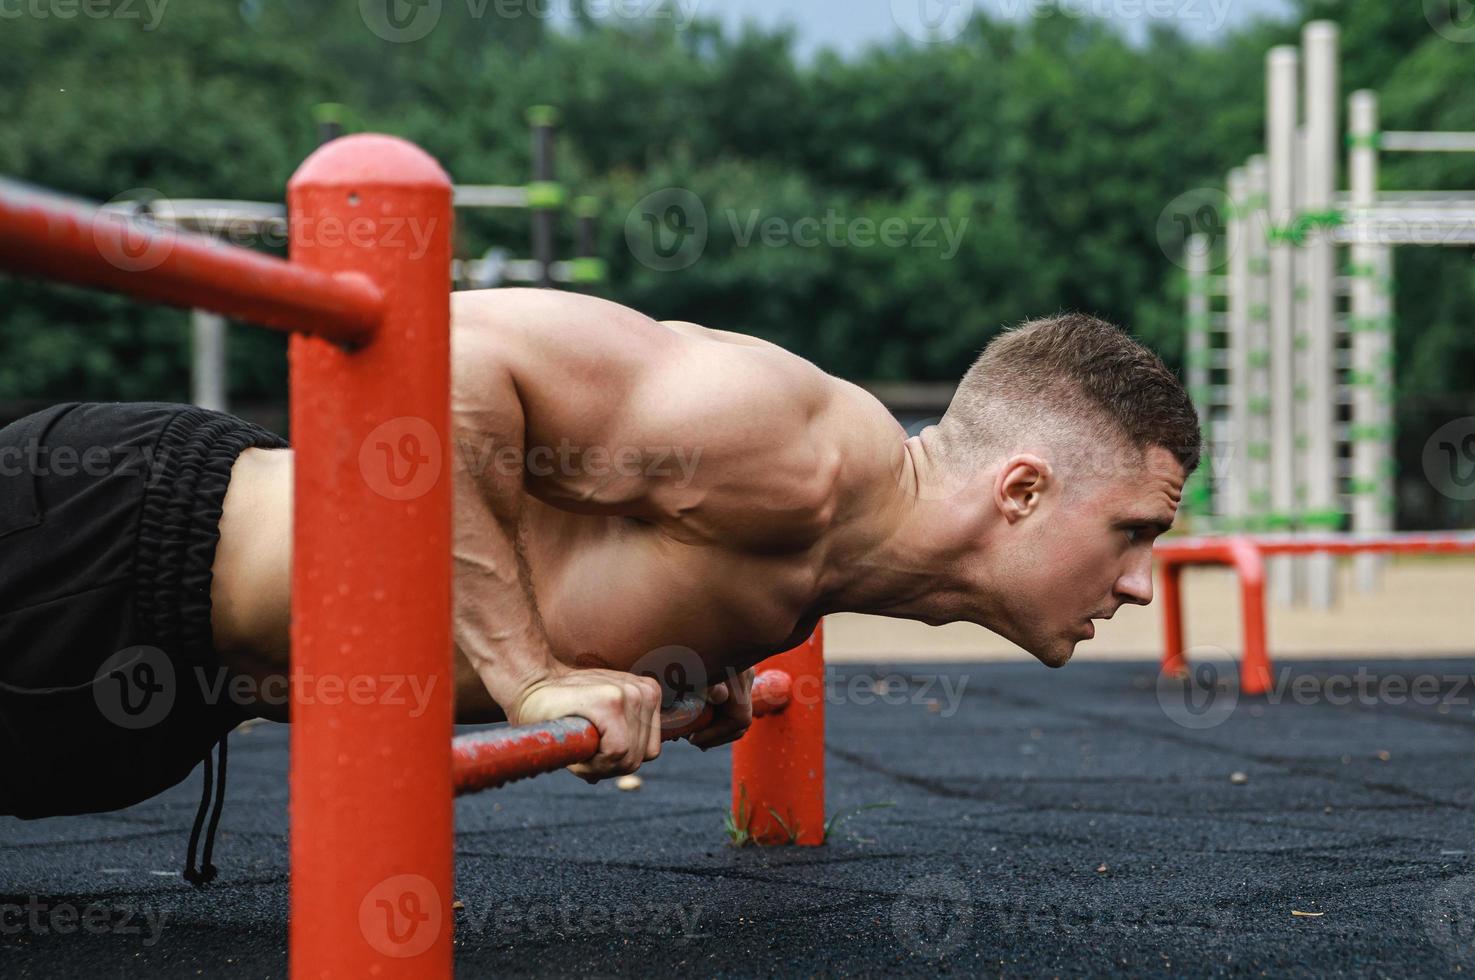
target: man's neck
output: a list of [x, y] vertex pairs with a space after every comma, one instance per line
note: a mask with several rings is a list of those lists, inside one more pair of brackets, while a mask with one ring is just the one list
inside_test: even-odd
[[938, 456], [933, 429], [904, 440], [900, 473], [869, 505], [858, 509], [853, 521], [835, 530], [835, 543], [827, 557], [818, 612], [857, 612], [919, 620], [933, 625], [959, 620], [977, 606], [977, 589], [960, 574], [970, 552], [976, 552], [984, 530], [981, 509], [969, 507], [958, 489], [951, 488]]

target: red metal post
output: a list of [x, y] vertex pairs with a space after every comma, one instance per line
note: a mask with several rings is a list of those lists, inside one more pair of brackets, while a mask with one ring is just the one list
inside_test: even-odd
[[453, 822], [450, 756], [452, 717], [449, 283], [452, 183], [434, 160], [413, 145], [390, 137], [359, 135], [328, 143], [306, 160], [288, 187], [293, 263], [322, 273], [365, 275], [386, 297], [382, 324], [367, 344], [349, 350], [317, 337], [294, 335], [290, 341], [291, 430], [295, 451], [294, 546], [292, 577], [291, 889], [290, 964], [294, 978], [451, 976]]
[[822, 622], [804, 644], [764, 661], [759, 671], [776, 670], [788, 674], [792, 680], [788, 707], [783, 712], [755, 717], [752, 727], [733, 746], [733, 778], [732, 805], [735, 819], [740, 812], [751, 834], [759, 843], [774, 844], [792, 842], [803, 845], [822, 845], [825, 816], [824, 775], [824, 718], [825, 696], [823, 648], [823, 626]]
[[1266, 623], [1264, 595], [1264, 565], [1261, 553], [1254, 541], [1246, 538], [1233, 538], [1226, 543], [1229, 550], [1240, 586], [1243, 648], [1240, 670], [1240, 689], [1242, 694], [1257, 696], [1267, 692], [1271, 685], [1271, 669], [1267, 648]]
[[1164, 652], [1161, 670], [1164, 674], [1181, 677], [1186, 675], [1188, 669], [1184, 653], [1184, 638], [1182, 608], [1181, 579], [1183, 566], [1170, 558], [1165, 558], [1161, 563], [1161, 597], [1164, 627]]

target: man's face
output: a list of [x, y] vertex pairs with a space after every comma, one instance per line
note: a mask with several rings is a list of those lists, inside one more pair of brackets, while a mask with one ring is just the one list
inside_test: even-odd
[[1084, 476], [1090, 482], [1075, 489], [1058, 484], [1045, 494], [1038, 511], [1015, 525], [1009, 550], [1010, 581], [1009, 596], [1011, 638], [1051, 668], [1065, 665], [1079, 641], [1095, 637], [1094, 619], [1109, 619], [1124, 603], [1147, 605], [1152, 599], [1151, 552], [1153, 541], [1173, 523], [1185, 480], [1183, 468], [1169, 451], [1155, 446], [1147, 448], [1139, 465]]

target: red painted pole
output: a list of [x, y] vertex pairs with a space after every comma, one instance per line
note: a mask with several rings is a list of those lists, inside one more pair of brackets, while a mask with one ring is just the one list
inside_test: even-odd
[[1240, 584], [1243, 650], [1240, 668], [1240, 689], [1242, 694], [1257, 696], [1267, 692], [1271, 685], [1271, 665], [1268, 657], [1264, 595], [1264, 565], [1261, 552], [1253, 540], [1242, 538], [1233, 538], [1226, 542]]
[[[209, 237], [170, 230], [15, 182], [0, 180], [0, 267], [37, 277], [124, 293], [142, 299], [188, 308], [198, 308], [284, 330], [302, 331], [344, 342], [372, 337], [384, 309], [383, 297], [374, 282], [352, 269], [330, 275], [267, 255], [225, 245]], [[306, 231], [330, 238], [345, 234], [331, 222]]]
[[822, 622], [804, 644], [764, 661], [759, 671], [780, 670], [792, 678], [789, 705], [782, 713], [757, 717], [748, 732], [733, 745], [733, 812], [759, 843], [773, 844], [792, 842], [803, 845], [822, 845], [825, 816], [824, 777], [824, 694], [823, 627]]
[[292, 574], [291, 891], [290, 964], [293, 977], [450, 977], [453, 834], [450, 752], [452, 729], [451, 482], [448, 475], [451, 182], [434, 160], [413, 145], [385, 136], [358, 135], [330, 142], [307, 159], [288, 186], [293, 264], [330, 275], [361, 274], [376, 283], [386, 300], [382, 326], [367, 344], [349, 350], [317, 337], [294, 335], [290, 341], [291, 431], [295, 450], [294, 547]]

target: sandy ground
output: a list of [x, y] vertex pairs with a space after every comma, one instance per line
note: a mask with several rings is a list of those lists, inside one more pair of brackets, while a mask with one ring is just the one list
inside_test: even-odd
[[[1380, 591], [1364, 594], [1355, 590], [1350, 563], [1343, 563], [1338, 604], [1328, 612], [1266, 603], [1271, 658], [1440, 656], [1475, 655], [1475, 559], [1460, 557], [1399, 558], [1386, 566]], [[844, 613], [826, 618], [826, 658], [834, 662], [892, 660], [964, 661], [1033, 659], [1007, 640], [969, 623], [934, 628], [916, 622]], [[1211, 646], [1236, 656], [1240, 651], [1239, 602], [1233, 573], [1222, 567], [1188, 568], [1184, 577], [1185, 620], [1190, 657], [1194, 646]], [[1123, 607], [1111, 621], [1097, 624], [1097, 637], [1077, 646], [1074, 662], [1113, 659], [1154, 659], [1161, 656], [1163, 629], [1160, 603], [1144, 607]]]

